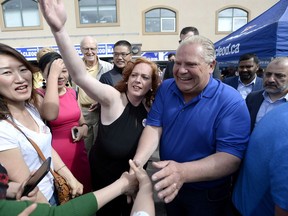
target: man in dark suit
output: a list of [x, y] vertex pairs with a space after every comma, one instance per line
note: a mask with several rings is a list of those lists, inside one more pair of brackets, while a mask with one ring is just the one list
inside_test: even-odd
[[271, 61], [267, 67], [266, 71], [264, 72], [263, 83], [264, 90], [256, 91], [249, 94], [246, 99], [246, 103], [248, 107], [251, 119], [251, 132], [254, 127], [260, 120], [263, 116], [276, 107], [282, 104], [287, 102], [288, 98], [288, 57], [280, 57]]
[[245, 99], [250, 92], [260, 90], [263, 88], [263, 79], [259, 77], [258, 78], [256, 73], [259, 68], [259, 61], [258, 57], [254, 54], [249, 53], [241, 56], [240, 57], [238, 65], [238, 70], [239, 76], [230, 77], [223, 80], [223, 82], [231, 86], [237, 90], [242, 96]]

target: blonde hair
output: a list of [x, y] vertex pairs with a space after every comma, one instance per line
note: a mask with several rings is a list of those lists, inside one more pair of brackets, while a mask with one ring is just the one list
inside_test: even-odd
[[38, 51], [36, 56], [37, 58], [37, 63], [39, 63], [40, 59], [47, 53], [51, 52], [55, 52], [57, 51], [50, 47], [44, 47]]

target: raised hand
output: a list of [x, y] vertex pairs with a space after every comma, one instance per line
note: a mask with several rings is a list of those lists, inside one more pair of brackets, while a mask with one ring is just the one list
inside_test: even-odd
[[49, 25], [53, 33], [58, 32], [62, 30], [67, 19], [67, 15], [65, 10], [63, 0], [39, 0], [39, 3], [41, 11], [45, 19]]
[[58, 78], [62, 72], [64, 68], [65, 69], [66, 69], [64, 63], [62, 59], [58, 59], [54, 61], [53, 61], [51, 65], [49, 76], [51, 76], [52, 73], [56, 78], [57, 80]]
[[123, 187], [123, 190], [124, 194], [131, 196], [135, 196], [136, 193], [138, 189], [138, 182], [135, 175], [133, 174], [129, 174], [128, 172], [124, 172], [121, 176], [120, 179], [124, 179], [126, 183], [125, 187]]
[[134, 172], [136, 176], [139, 183], [139, 190], [135, 199], [131, 213], [131, 215], [138, 215], [146, 213], [145, 215], [155, 216], [155, 210], [153, 198], [152, 182], [151, 182], [150, 178], [145, 170], [140, 166], [137, 166], [140, 164], [129, 159], [129, 164], [131, 168]]
[[137, 163], [131, 160], [129, 160], [129, 164], [131, 168], [135, 173], [137, 179], [139, 183], [139, 187], [140, 189], [143, 188], [143, 190], [147, 190], [152, 191], [152, 183], [150, 179], [150, 178], [147, 173], [143, 168], [138, 166]]

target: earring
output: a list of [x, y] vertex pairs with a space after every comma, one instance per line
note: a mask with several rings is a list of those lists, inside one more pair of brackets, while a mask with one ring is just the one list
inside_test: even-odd
[[153, 89], [151, 87], [150, 91], [153, 92]]
[[69, 81], [67, 81], [65, 85], [67, 88], [69, 85]]
[[46, 80], [44, 78], [42, 81], [42, 88], [45, 89], [46, 89]]

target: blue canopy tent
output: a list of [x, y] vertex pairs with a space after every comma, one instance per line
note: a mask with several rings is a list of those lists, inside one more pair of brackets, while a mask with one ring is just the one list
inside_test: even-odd
[[269, 61], [274, 57], [283, 56], [288, 56], [288, 0], [280, 0], [279, 2], [263, 13], [237, 30], [214, 44], [216, 52], [217, 60], [219, 62], [219, 66], [226, 66], [233, 65], [237, 64], [239, 58], [242, 54], [249, 53], [255, 53], [259, 58], [262, 64], [262, 65], [266, 66]]

